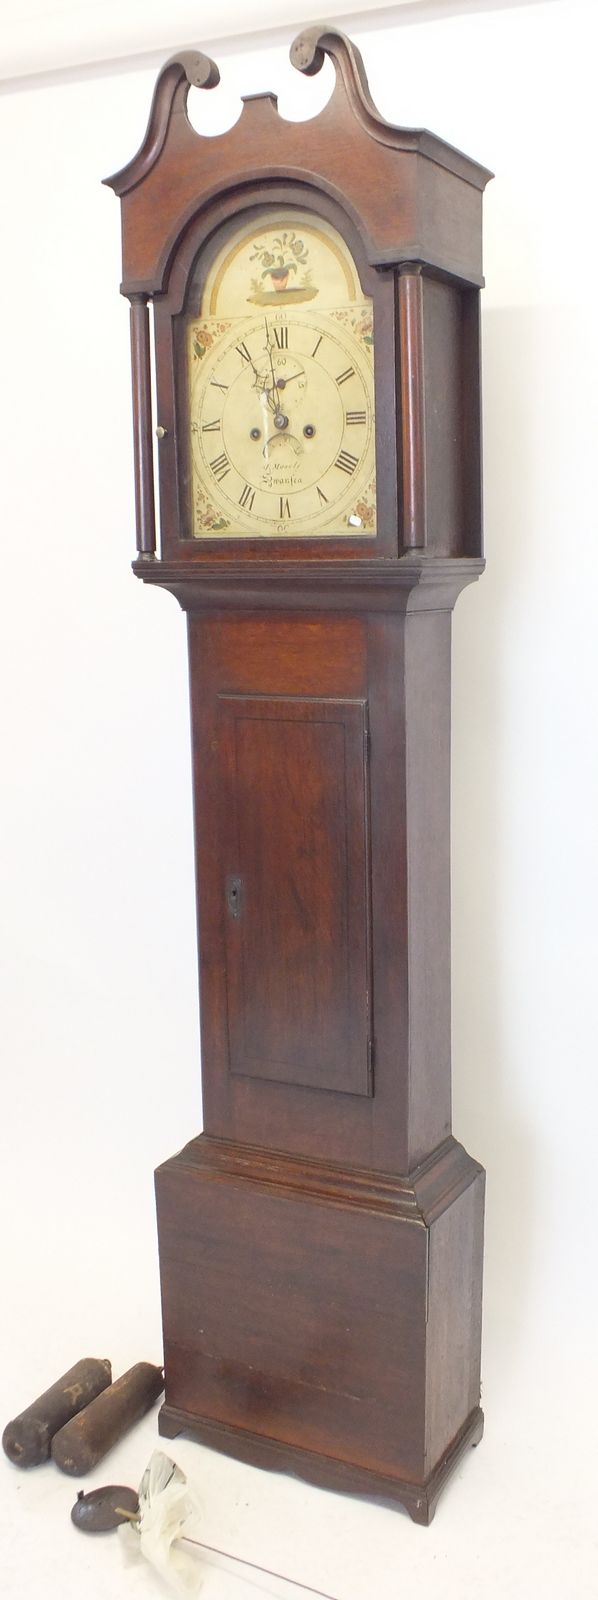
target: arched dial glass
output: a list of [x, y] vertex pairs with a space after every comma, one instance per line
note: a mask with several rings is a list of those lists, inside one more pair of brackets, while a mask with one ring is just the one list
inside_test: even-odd
[[326, 222], [300, 211], [267, 208], [229, 238], [213, 262], [202, 289], [199, 310], [188, 317], [187, 342], [190, 489], [193, 538], [376, 535], [373, 340], [372, 302], [362, 291], [355, 265], [344, 241]]

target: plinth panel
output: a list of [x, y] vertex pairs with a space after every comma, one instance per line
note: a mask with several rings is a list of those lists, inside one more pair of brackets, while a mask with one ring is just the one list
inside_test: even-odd
[[180, 1409], [343, 1459], [410, 1476], [423, 1470], [424, 1346], [427, 1234], [423, 1226], [282, 1192], [264, 1192], [247, 1181], [217, 1181], [182, 1170], [160, 1175], [158, 1185], [167, 1403]]
[[[438, 1286], [443, 1306], [431, 1304], [430, 1243], [435, 1223], [428, 1227], [411, 1190], [393, 1194], [391, 1179], [382, 1193], [360, 1175], [358, 1190], [347, 1177], [334, 1187], [310, 1173], [306, 1191], [295, 1168], [269, 1182], [260, 1171], [259, 1152], [227, 1172], [218, 1161], [218, 1143], [199, 1141], [156, 1173], [166, 1372], [166, 1419], [180, 1416], [180, 1425], [207, 1429], [216, 1445], [246, 1456], [248, 1437], [280, 1446], [279, 1465], [300, 1471], [294, 1451], [332, 1460], [388, 1480], [401, 1484], [424, 1485], [469, 1425], [479, 1403], [479, 1302], [481, 1286], [481, 1228], [463, 1224], [463, 1214], [482, 1220], [483, 1188], [475, 1176], [443, 1212], [443, 1258], [450, 1258]], [[463, 1258], [451, 1289], [450, 1260], [458, 1250]], [[438, 1397], [443, 1386], [449, 1398], [444, 1407]], [[468, 1361], [463, 1363], [463, 1339], [468, 1343]]]

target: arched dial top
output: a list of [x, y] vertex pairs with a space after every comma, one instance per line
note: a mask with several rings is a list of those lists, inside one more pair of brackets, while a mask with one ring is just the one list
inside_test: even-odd
[[200, 291], [191, 287], [186, 318], [185, 345], [188, 440], [187, 499], [193, 538], [375, 536], [376, 528], [374, 405], [374, 341], [372, 301], [362, 290], [356, 267], [345, 241], [328, 222], [309, 212], [290, 207], [262, 207], [229, 236], [215, 257]]

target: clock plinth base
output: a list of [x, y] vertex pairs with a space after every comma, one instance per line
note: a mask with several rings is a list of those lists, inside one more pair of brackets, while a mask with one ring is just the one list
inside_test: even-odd
[[451, 1138], [408, 1178], [331, 1166], [200, 1136], [156, 1173], [165, 1352], [165, 1403], [160, 1415], [160, 1432], [171, 1437], [183, 1429], [202, 1442], [260, 1466], [293, 1472], [323, 1487], [385, 1497], [405, 1505], [415, 1521], [429, 1522], [442, 1487], [465, 1449], [481, 1439], [480, 1348], [484, 1172]]
[[164, 1403], [160, 1411], [158, 1421], [160, 1435], [171, 1440], [183, 1432], [206, 1446], [260, 1468], [291, 1473], [320, 1488], [395, 1502], [406, 1509], [414, 1522], [428, 1526], [433, 1519], [440, 1494], [465, 1453], [481, 1441], [484, 1427], [483, 1411], [476, 1408], [439, 1464], [422, 1484], [412, 1483], [289, 1445], [244, 1430], [231, 1428], [207, 1418], [194, 1417]]

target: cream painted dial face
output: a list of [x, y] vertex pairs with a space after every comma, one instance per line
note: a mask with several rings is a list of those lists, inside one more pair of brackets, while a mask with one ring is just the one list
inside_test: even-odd
[[257, 217], [219, 254], [203, 289], [200, 317], [188, 320], [188, 347], [192, 529], [195, 538], [353, 536], [375, 536], [375, 479], [372, 311], [344, 242], [329, 226], [302, 213], [268, 212]]

